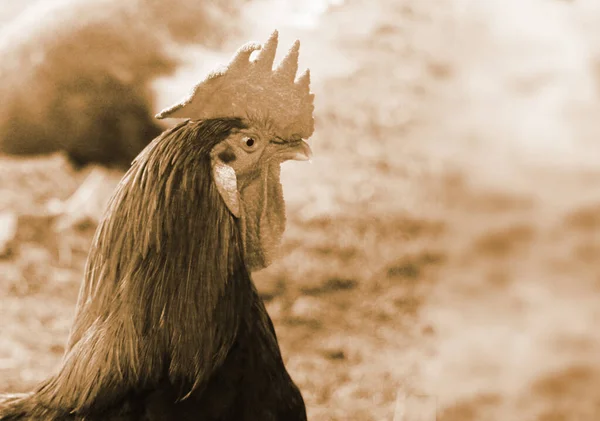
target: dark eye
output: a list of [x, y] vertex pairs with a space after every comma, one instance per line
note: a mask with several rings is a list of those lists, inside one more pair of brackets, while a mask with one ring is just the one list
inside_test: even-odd
[[245, 137], [243, 141], [247, 147], [253, 147], [255, 144], [255, 139], [251, 137]]

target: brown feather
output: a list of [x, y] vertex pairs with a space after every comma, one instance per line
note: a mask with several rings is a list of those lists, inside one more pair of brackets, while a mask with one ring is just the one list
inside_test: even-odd
[[[205, 420], [262, 419], [306, 420], [303, 399], [285, 370], [272, 324], [255, 289], [245, 264], [239, 222], [232, 216], [223, 202], [211, 177], [210, 150], [234, 129], [244, 127], [240, 119], [219, 119], [200, 122], [183, 122], [154, 140], [136, 159], [110, 200], [106, 214], [95, 235], [78, 301], [75, 319], [61, 367], [55, 375], [41, 384], [34, 393], [0, 408], [0, 420], [19, 419], [16, 414], [25, 414], [33, 419], [201, 419]], [[247, 417], [238, 411], [251, 411], [257, 418]], [[295, 416], [279, 417], [292, 409]]]

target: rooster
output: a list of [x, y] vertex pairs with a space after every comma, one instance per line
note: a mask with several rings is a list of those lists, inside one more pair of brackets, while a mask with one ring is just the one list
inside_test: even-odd
[[[227, 67], [206, 77], [183, 102], [160, 113], [158, 117], [188, 118], [157, 137], [139, 154], [113, 194], [93, 240], [79, 297], [74, 322], [60, 368], [31, 393], [5, 396], [0, 399], [0, 420], [200, 420], [207, 421], [250, 420], [307, 420], [303, 396], [285, 368], [272, 322], [251, 278], [251, 272], [266, 267], [272, 261], [285, 228], [285, 208], [279, 176], [280, 164], [287, 160], [308, 160], [312, 152], [305, 140], [314, 133], [313, 101], [308, 70], [296, 79], [299, 45], [297, 41], [276, 69], [272, 69], [277, 43], [276, 30], [264, 45], [250, 43], [241, 48]], [[260, 49], [257, 59], [250, 60], [251, 53]]]

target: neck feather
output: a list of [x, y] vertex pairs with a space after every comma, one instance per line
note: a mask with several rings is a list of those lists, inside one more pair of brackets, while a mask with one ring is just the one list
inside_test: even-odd
[[222, 362], [235, 338], [241, 320], [252, 307], [252, 284], [244, 262], [242, 241], [237, 222], [225, 206], [211, 177], [209, 150], [226, 136], [237, 120], [225, 124], [221, 122], [183, 123], [154, 140], [139, 156], [121, 182], [110, 202], [107, 212], [96, 233], [79, 296], [75, 319], [62, 366], [58, 374], [40, 388], [41, 394], [50, 397], [51, 404], [81, 412], [91, 407], [113, 402], [123, 394], [166, 381], [180, 385], [182, 395], [204, 386], [211, 371]]

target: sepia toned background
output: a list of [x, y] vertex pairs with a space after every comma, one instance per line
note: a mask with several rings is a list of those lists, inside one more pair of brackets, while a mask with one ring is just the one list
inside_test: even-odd
[[[600, 55], [600, 4], [595, 0], [352, 0], [298, 2], [279, 0], [230, 0], [217, 6], [207, 1], [114, 0], [0, 2], [0, 144], [5, 149], [29, 146], [33, 156], [0, 156], [0, 392], [26, 391], [52, 372], [60, 360], [72, 318], [87, 252], [102, 206], [123, 172], [98, 165], [74, 166], [55, 146], [97, 138], [107, 128], [100, 119], [108, 108], [123, 116], [111, 131], [133, 141], [175, 123], [153, 121], [153, 114], [186, 96], [193, 85], [217, 65], [226, 63], [238, 46], [250, 40], [263, 42], [276, 27], [280, 33], [280, 58], [294, 39], [301, 39], [300, 68], [310, 67], [316, 100], [313, 163], [285, 163], [282, 176], [289, 220], [280, 259], [254, 277], [276, 326], [286, 364], [304, 394], [310, 420], [392, 420], [396, 395], [414, 394], [434, 397], [440, 421], [519, 420], [543, 421], [600, 420]], [[92, 189], [79, 190], [84, 209], [67, 204], [90, 173], [101, 173]], [[106, 90], [88, 82], [109, 79]]]

